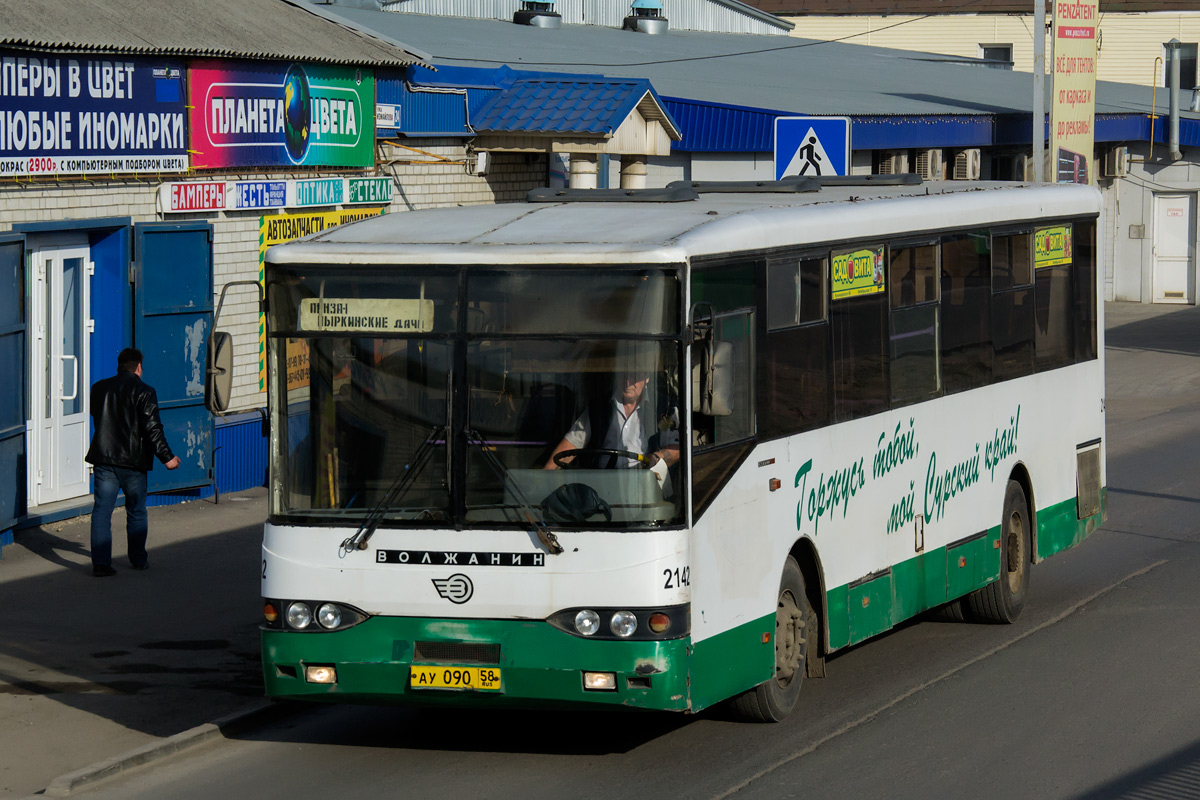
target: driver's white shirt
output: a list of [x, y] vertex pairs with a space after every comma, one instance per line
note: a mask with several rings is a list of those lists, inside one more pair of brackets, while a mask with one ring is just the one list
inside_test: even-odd
[[[609, 424], [607, 434], [603, 442], [591, 446], [606, 449], [626, 450], [639, 454], [645, 454], [648, 440], [647, 427], [643, 418], [646, 412], [644, 397], [627, 416], [620, 398], [614, 396], [611, 401], [613, 408], [613, 424]], [[564, 438], [577, 449], [582, 449], [590, 443], [591, 435], [589, 413], [585, 410], [576, 420]], [[621, 467], [630, 468], [637, 465], [636, 461], [626, 458], [618, 458], [617, 465]]]

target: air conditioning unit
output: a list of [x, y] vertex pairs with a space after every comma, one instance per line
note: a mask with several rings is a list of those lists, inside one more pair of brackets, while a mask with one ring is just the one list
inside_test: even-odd
[[1105, 152], [1102, 167], [1102, 177], [1109, 178], [1125, 177], [1128, 173], [1129, 157], [1128, 148], [1124, 146], [1112, 148]]
[[936, 181], [945, 180], [945, 165], [942, 148], [917, 149], [915, 159], [915, 173], [924, 180]]
[[893, 151], [883, 151], [879, 152], [878, 169], [877, 174], [884, 175], [891, 175], [908, 173], [908, 152], [905, 150], [897, 150]]
[[959, 151], [955, 155], [953, 174], [953, 180], [978, 180], [980, 176], [981, 153], [977, 147]]

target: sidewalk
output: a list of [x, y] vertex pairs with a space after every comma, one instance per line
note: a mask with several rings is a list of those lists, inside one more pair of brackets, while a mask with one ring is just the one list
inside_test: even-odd
[[259, 572], [262, 525], [266, 515], [266, 489], [259, 489], [174, 506], [150, 508], [149, 571], [132, 571], [125, 557], [124, 509], [114, 513], [113, 562], [119, 574], [108, 578], [92, 578], [89, 553], [89, 516], [19, 531], [0, 559], [0, 797], [23, 798], [45, 789], [55, 778], [229, 715], [264, 705], [257, 629], [261, 618]]

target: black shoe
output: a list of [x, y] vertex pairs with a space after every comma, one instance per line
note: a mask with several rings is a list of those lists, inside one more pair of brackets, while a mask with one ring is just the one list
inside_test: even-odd
[[142, 571], [148, 570], [149, 566], [148, 561], [147, 563], [135, 564], [131, 565], [133, 570]]
[[116, 570], [110, 565], [99, 565], [93, 567], [93, 571], [92, 573], [94, 577], [107, 577], [117, 575]]

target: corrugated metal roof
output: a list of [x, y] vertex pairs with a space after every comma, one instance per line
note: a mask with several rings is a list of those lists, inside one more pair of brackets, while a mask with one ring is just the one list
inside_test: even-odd
[[111, 52], [116, 54], [285, 60], [299, 60], [359, 66], [399, 66], [428, 62], [426, 55], [391, 38], [368, 33], [327, 6], [315, 6], [303, 0], [139, 0], [135, 3], [123, 0], [0, 0], [0, 46], [56, 52]]
[[612, 134], [647, 95], [659, 109], [659, 114], [650, 114], [664, 123], [674, 138], [678, 138], [678, 130], [647, 80], [593, 79], [563, 80], [531, 79], [517, 81], [509, 88], [498, 94], [472, 115], [471, 124], [479, 132], [505, 133], [518, 132]]
[[[662, 4], [663, 14], [676, 29], [699, 31], [786, 35], [795, 25], [740, 0], [665, 0]], [[382, 6], [387, 12], [494, 20], [511, 22], [515, 12], [522, 8], [522, 0], [384, 0]], [[624, 20], [631, 12], [631, 0], [553, 0], [555, 13], [559, 14], [563, 23], [569, 25], [596, 25], [621, 28]]]
[[[489, 67], [503, 64], [522, 69], [648, 79], [661, 96], [805, 115], [974, 115], [1030, 113], [1032, 106], [1031, 76], [1023, 73], [956, 63], [938, 55], [851, 44], [765, 36], [670, 31], [656, 36], [595, 26], [564, 26], [558, 29], [542, 29], [495, 21], [426, 16], [341, 8], [346, 16], [382, 33], [401, 35], [427, 52], [438, 65]], [[1101, 82], [1097, 91], [1097, 113], [1143, 113], [1149, 110], [1151, 92], [1143, 87]], [[1158, 107], [1165, 109], [1165, 92], [1159, 92]]]

